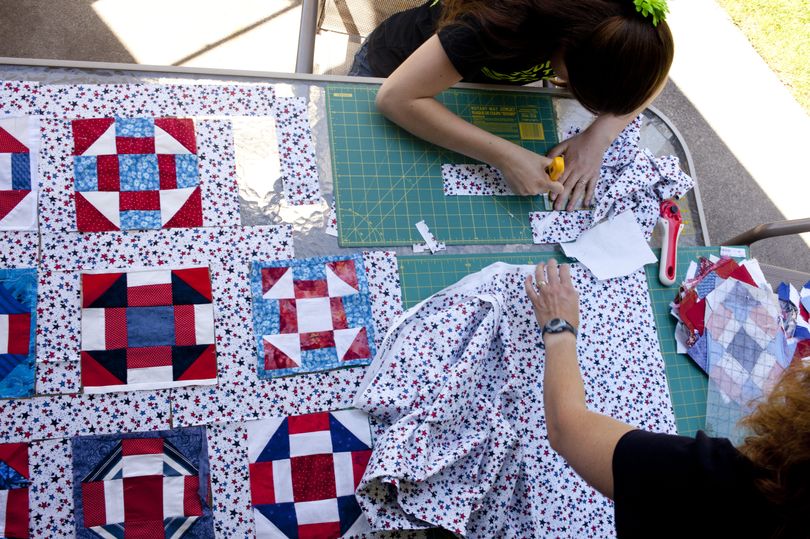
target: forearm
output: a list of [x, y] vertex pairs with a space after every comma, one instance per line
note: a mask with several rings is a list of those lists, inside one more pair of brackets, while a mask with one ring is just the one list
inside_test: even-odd
[[545, 340], [545, 350], [546, 354], [544, 380], [544, 403], [547, 428], [550, 441], [556, 446], [563, 439], [567, 428], [576, 422], [576, 418], [587, 410], [585, 403], [585, 392], [576, 354], [576, 337], [567, 331], [559, 334], [547, 334]]
[[599, 145], [607, 149], [610, 145], [627, 126], [642, 112], [643, 108], [626, 115], [618, 116], [611, 114], [604, 114], [597, 117], [587, 130], [594, 134]]

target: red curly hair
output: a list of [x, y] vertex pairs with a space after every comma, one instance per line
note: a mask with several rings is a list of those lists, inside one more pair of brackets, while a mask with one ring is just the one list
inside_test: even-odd
[[785, 516], [785, 522], [775, 537], [810, 537], [810, 466], [810, 362], [798, 362], [788, 369], [766, 400], [759, 404], [752, 414], [745, 418], [740, 424], [752, 431], [739, 449], [748, 458], [766, 472], [766, 476], [757, 481], [757, 487]]

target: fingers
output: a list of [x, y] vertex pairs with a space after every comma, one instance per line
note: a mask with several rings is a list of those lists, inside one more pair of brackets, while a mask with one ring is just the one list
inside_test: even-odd
[[581, 178], [574, 187], [568, 200], [568, 203], [566, 209], [567, 211], [571, 211], [575, 208], [577, 203], [583, 195], [587, 187], [588, 181]]
[[539, 286], [539, 283], [546, 281], [545, 272], [545, 263], [541, 262], [537, 264], [535, 271], [535, 281]]
[[562, 264], [559, 271], [560, 279], [561, 284], [566, 287], [573, 287], [573, 283], [571, 278], [570, 269], [570, 264]]
[[548, 190], [553, 201], [560, 193], [561, 195], [564, 191], [564, 186], [558, 181], [549, 181], [547, 184]]
[[551, 287], [555, 288], [560, 284], [560, 279], [557, 261], [553, 258], [548, 261], [547, 280]]
[[547, 153], [547, 157], [551, 159], [564, 154], [568, 146], [567, 141], [563, 141], [565, 142], [560, 143], [554, 147]]
[[592, 178], [588, 183], [587, 189], [585, 195], [585, 206], [591, 206], [596, 186], [599, 178]]
[[571, 178], [565, 183], [565, 188], [563, 193], [555, 200], [554, 209], [559, 210], [563, 209], [566, 202], [571, 200], [570, 195], [571, 191], [575, 188], [579, 180]]

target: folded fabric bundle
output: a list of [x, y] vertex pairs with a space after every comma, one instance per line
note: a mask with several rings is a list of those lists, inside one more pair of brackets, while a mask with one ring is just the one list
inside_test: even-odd
[[[531, 214], [534, 243], [553, 243], [576, 240], [578, 235], [606, 218], [618, 215], [628, 210], [633, 211], [646, 238], [650, 238], [658, 218], [661, 201], [671, 198], [680, 198], [694, 187], [694, 180], [681, 170], [678, 158], [674, 156], [657, 157], [648, 150], [639, 147], [641, 123], [639, 116], [625, 128], [607, 150], [604, 156], [594, 198], [595, 203], [590, 219], [579, 218], [575, 221], [581, 228], [578, 233], [572, 232], [570, 219], [565, 212], [538, 212]], [[577, 130], [569, 130], [566, 139], [576, 134]]]
[[[369, 413], [377, 428], [374, 451], [355, 494], [374, 530], [419, 529], [440, 526], [467, 537], [614, 536], [612, 503], [586, 484], [547, 443], [543, 399], [543, 353], [539, 328], [523, 288], [523, 279], [535, 268], [498, 263], [467, 277], [409, 310], [391, 327], [355, 398], [355, 406]], [[571, 266], [572, 278], [581, 295], [579, 356], [589, 407], [645, 429], [675, 433], [675, 425], [643, 269], [625, 277], [600, 282], [580, 264]]]

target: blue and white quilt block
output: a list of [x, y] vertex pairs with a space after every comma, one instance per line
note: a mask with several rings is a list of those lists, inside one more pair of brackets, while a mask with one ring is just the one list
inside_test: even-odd
[[315, 372], [350, 366], [367, 365], [375, 354], [374, 328], [368, 282], [361, 254], [347, 256], [324, 257], [301, 260], [266, 262], [254, 262], [251, 269], [251, 286], [255, 339], [259, 361], [258, 374], [263, 378]]

